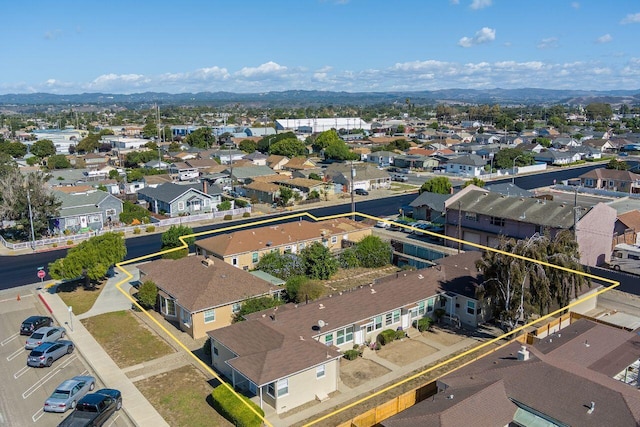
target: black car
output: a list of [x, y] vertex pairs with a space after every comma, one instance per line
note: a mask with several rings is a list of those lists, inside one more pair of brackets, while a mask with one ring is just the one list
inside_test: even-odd
[[364, 196], [369, 195], [368, 191], [365, 190], [361, 188], [356, 188], [354, 192], [358, 195], [362, 195]]
[[20, 335], [30, 335], [38, 329], [42, 327], [47, 327], [53, 325], [53, 318], [46, 316], [41, 316], [37, 315], [35, 316], [31, 316], [22, 322], [20, 329]]
[[86, 395], [81, 399], [77, 403], [74, 411], [58, 425], [58, 427], [95, 426], [101, 426], [110, 418], [112, 414], [121, 409], [122, 405], [122, 396], [120, 391], [115, 389], [101, 389], [94, 393]]

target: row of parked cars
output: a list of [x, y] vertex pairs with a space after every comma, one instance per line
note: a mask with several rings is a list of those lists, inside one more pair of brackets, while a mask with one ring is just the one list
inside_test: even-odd
[[395, 218], [387, 218], [376, 223], [376, 227], [386, 229], [393, 231], [400, 231], [420, 235], [425, 234], [418, 231], [421, 230], [430, 231], [436, 233], [441, 233], [445, 230], [442, 224], [421, 220], [414, 220], [407, 217]]
[[[62, 382], [44, 402], [43, 411], [63, 413], [70, 409], [74, 411], [61, 422], [58, 426], [100, 426], [116, 411], [121, 409], [122, 403], [122, 396], [119, 390], [111, 389], [102, 389], [90, 394], [88, 393], [94, 390], [96, 381], [94, 377], [86, 375], [73, 377]], [[47, 316], [32, 316], [24, 320], [20, 327], [20, 335], [29, 335], [25, 343], [25, 349], [31, 350], [27, 358], [27, 365], [33, 367], [50, 367], [54, 361], [74, 351], [75, 345], [70, 341], [61, 339], [66, 335], [65, 327], [55, 326], [52, 318]]]

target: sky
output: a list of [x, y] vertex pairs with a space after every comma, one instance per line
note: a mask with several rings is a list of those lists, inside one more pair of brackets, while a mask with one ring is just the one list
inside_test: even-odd
[[640, 90], [640, 2], [634, 0], [395, 0], [144, 0], [122, 1], [24, 0], [6, 2], [1, 9], [0, 40], [0, 94], [45, 92], [57, 94], [102, 93], [130, 94], [150, 91], [173, 93], [219, 92], [256, 93], [291, 90], [311, 90], [361, 92], [414, 91], [448, 89], [539, 88], [589, 90]]

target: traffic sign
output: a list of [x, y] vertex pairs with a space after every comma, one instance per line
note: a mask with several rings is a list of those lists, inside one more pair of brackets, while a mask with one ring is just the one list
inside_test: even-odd
[[38, 270], [37, 274], [38, 278], [40, 278], [42, 281], [46, 275], [46, 272], [43, 270]]

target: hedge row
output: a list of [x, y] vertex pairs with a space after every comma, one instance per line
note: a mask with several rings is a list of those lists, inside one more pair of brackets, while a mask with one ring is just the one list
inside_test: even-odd
[[[262, 426], [263, 422], [262, 418], [264, 416], [264, 412], [261, 408], [244, 396], [233, 393], [226, 385], [223, 384], [216, 387], [212, 392], [213, 403], [214, 409], [235, 426], [244, 427], [258, 427]], [[262, 417], [258, 416], [243, 403], [238, 400], [238, 396], [252, 407], [258, 413], [262, 415]]]

